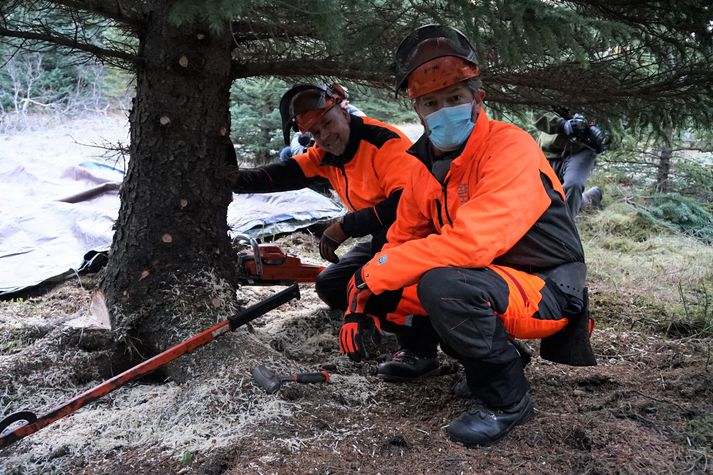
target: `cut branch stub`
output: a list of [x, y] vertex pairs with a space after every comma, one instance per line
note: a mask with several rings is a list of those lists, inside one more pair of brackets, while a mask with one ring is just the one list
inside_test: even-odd
[[171, 244], [173, 241], [173, 237], [169, 234], [167, 233], [162, 236], [162, 242], [166, 244]]
[[186, 55], [182, 55], [179, 59], [178, 63], [180, 63], [178, 64], [184, 68], [187, 68], [188, 66], [189, 61], [187, 56]]
[[185, 209], [188, 205], [188, 200], [185, 199], [181, 199], [179, 205], [181, 209]]
[[160, 118], [160, 124], [163, 126], [167, 126], [171, 122], [170, 118], [166, 115], [162, 115]]
[[226, 136], [228, 132], [227, 127], [221, 127], [220, 131], [219, 132], [222, 137]]

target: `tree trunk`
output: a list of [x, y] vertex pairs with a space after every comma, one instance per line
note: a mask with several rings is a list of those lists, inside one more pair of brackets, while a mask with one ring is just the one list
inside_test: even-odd
[[659, 192], [664, 193], [668, 191], [668, 184], [671, 165], [672, 151], [671, 138], [672, 140], [672, 131], [670, 128], [665, 130], [666, 136], [660, 148], [659, 160], [657, 166], [657, 172], [656, 191]]
[[101, 285], [114, 327], [121, 342], [139, 351], [142, 358], [150, 356], [211, 325], [235, 309], [235, 256], [228, 237], [227, 208], [233, 196], [225, 177], [227, 160], [226, 147], [230, 127], [229, 98], [232, 38], [227, 23], [223, 33], [193, 26], [177, 27], [169, 23], [167, 2], [154, 2], [162, 5], [148, 15], [141, 39], [140, 54], [145, 62], [137, 70], [137, 89], [130, 117], [131, 138], [129, 167], [120, 193], [121, 205], [107, 268]]

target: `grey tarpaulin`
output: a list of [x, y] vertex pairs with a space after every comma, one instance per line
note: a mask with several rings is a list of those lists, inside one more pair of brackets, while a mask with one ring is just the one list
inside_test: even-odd
[[[14, 158], [0, 157], [0, 292], [0, 296], [12, 294], [52, 279], [69, 274], [71, 269], [78, 269], [88, 251], [104, 251], [109, 249], [113, 235], [112, 226], [118, 214], [119, 206], [118, 190], [124, 174], [121, 170], [97, 161], [78, 160], [76, 164], [57, 164], [48, 159]], [[232, 234], [241, 232], [257, 237], [288, 232], [311, 225], [323, 219], [332, 219], [344, 213], [341, 205], [309, 189], [270, 194], [236, 195], [228, 210], [228, 222]]]

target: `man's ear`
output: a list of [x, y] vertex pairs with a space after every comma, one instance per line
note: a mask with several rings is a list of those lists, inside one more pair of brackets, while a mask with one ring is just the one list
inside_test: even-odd
[[471, 122], [475, 123], [480, 112], [481, 111], [483, 102], [486, 94], [483, 89], [479, 89], [475, 94], [475, 99], [473, 105], [471, 117]]

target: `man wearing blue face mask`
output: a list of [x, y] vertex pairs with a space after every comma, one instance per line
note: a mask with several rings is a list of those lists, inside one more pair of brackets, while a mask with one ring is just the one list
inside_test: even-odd
[[[413, 351], [439, 346], [464, 366], [466, 392], [481, 401], [453, 420], [445, 429], [451, 438], [469, 447], [491, 445], [507, 435], [513, 428], [535, 417], [521, 356], [512, 339], [541, 339], [540, 356], [555, 362], [580, 366], [597, 364], [589, 340], [593, 324], [588, 312], [584, 253], [574, 222], [566, 208], [563, 188], [534, 139], [520, 127], [489, 119], [481, 106], [484, 98], [475, 52], [463, 34], [452, 28], [429, 24], [414, 31], [400, 45], [397, 54], [396, 90], [406, 92], [427, 132], [409, 151], [431, 163], [408, 180], [398, 207], [396, 220], [389, 230], [386, 245], [354, 275], [348, 287], [349, 305], [340, 334], [340, 350], [354, 360], [364, 357], [363, 334], [396, 322], [392, 317], [406, 312], [387, 307], [399, 298], [398, 307], [410, 308], [414, 318], [403, 320], [405, 324], [421, 321], [419, 336], [409, 343]], [[378, 371], [404, 369], [408, 362], [403, 358]], [[415, 294], [419, 308], [407, 299]]]

